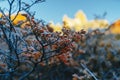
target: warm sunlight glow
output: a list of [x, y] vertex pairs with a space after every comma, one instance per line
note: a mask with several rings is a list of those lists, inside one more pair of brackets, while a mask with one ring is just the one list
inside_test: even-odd
[[[69, 28], [73, 30], [78, 31], [82, 29], [86, 30], [93, 29], [100, 29], [107, 28], [109, 24], [107, 20], [101, 19], [92, 20], [88, 20], [84, 12], [82, 11], [78, 11], [75, 15], [75, 17], [73, 18], [71, 18], [66, 15], [63, 16], [63, 26], [67, 28]], [[56, 27], [54, 27], [55, 31], [57, 31]], [[62, 25], [61, 26], [62, 28]]]
[[[25, 15], [24, 17], [21, 13], [19, 13], [16, 18], [15, 17], [15, 14], [12, 14], [11, 16], [11, 20], [12, 20], [15, 18], [15, 19], [13, 22], [14, 25], [18, 24], [20, 21], [25, 21], [26, 19]], [[2, 17], [2, 14], [0, 12], [0, 17]], [[6, 14], [6, 16], [7, 16], [7, 15]]]
[[[93, 29], [91, 30], [98, 29], [104, 29], [108, 28], [109, 24], [109, 22], [107, 20], [103, 19], [98, 19], [88, 20], [87, 17], [83, 11], [79, 11], [75, 14], [74, 18], [71, 18], [66, 15], [63, 16], [63, 21], [62, 19], [63, 23], [63, 24], [58, 23], [56, 24], [55, 25], [53, 21], [50, 22], [50, 28], [51, 26], [54, 30], [54, 32], [59, 31], [57, 32], [61, 32], [63, 26], [64, 27], [65, 27], [72, 30], [79, 31], [82, 29], [86, 30]], [[120, 20], [119, 20], [115, 22], [111, 25], [110, 26], [110, 32], [114, 34], [120, 34]], [[13, 22], [14, 25], [18, 24], [19, 22], [27, 20], [25, 19], [27, 18], [20, 13]], [[11, 17], [12, 21], [14, 19], [15, 15], [14, 13]], [[27, 22], [23, 24], [22, 23], [21, 28], [25, 28], [24, 27]], [[2, 17], [2, 15], [0, 12], [0, 17]]]
[[84, 12], [82, 11], [78, 11], [75, 15], [75, 19], [79, 19], [78, 20], [82, 22], [80, 23], [84, 23], [83, 24], [87, 22], [88, 21], [86, 16]]
[[50, 24], [50, 28], [51, 26], [54, 30], [54, 32], [59, 31], [57, 32], [61, 32], [62, 28], [62, 26], [58, 23], [59, 24], [54, 24], [51, 20]]
[[0, 17], [2, 17], [2, 14], [0, 12]]
[[114, 34], [120, 34], [120, 20], [117, 20], [117, 21], [113, 23], [110, 27], [110, 32]]
[[[18, 14], [18, 15], [14, 21], [12, 22], [15, 24], [19, 23], [21, 21], [25, 21], [26, 19], [26, 17], [21, 14]], [[11, 17], [12, 21], [13, 20], [15, 16], [14, 13]]]

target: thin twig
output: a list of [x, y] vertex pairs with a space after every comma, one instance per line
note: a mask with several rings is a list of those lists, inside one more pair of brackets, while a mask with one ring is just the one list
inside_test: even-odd
[[81, 62], [81, 66], [92, 76], [95, 80], [98, 80], [94, 74], [87, 68], [87, 66], [82, 63]]

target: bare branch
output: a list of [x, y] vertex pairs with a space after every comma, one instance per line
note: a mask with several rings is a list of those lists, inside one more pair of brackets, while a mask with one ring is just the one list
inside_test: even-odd
[[86, 67], [88, 66], [85, 66], [82, 62], [81, 65], [92, 77], [96, 80], [98, 80], [94, 74]]

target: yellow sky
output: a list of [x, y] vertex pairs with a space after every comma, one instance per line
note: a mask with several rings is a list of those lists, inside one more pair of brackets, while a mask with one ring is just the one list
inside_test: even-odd
[[[66, 15], [64, 15], [62, 21], [67, 24], [59, 24], [61, 23], [54, 24], [53, 20], [52, 22], [51, 20], [50, 25], [54, 30], [55, 31], [56, 31], [60, 32], [63, 26], [67, 28], [69, 28], [73, 30], [78, 31], [82, 29], [86, 30], [91, 29], [98, 29], [96, 28], [101, 29], [102, 29], [106, 28], [110, 25], [108, 21], [104, 19], [89, 20], [88, 21], [87, 17], [83, 11], [78, 11], [74, 16], [74, 18], [71, 18]], [[110, 28], [110, 31], [113, 33], [120, 33], [120, 20], [117, 20], [119, 21], [115, 21], [117, 22], [113, 24], [115, 25], [111, 25], [114, 26]], [[26, 19], [26, 17], [21, 14], [18, 14], [17, 18], [15, 19], [13, 23], [16, 24], [21, 21], [27, 20]], [[12, 14], [11, 19], [14, 19], [15, 15], [13, 15]], [[2, 16], [1, 12], [0, 14], [0, 18]]]
[[120, 20], [115, 21], [111, 26], [110, 24], [110, 32], [114, 34], [120, 34]]
[[[22, 14], [18, 14], [18, 15], [14, 21], [13, 23], [16, 24], [20, 21], [22, 21], [26, 20], [26, 17], [22, 16]], [[11, 14], [11, 19], [13, 20], [15, 16], [14, 13], [12, 16]], [[2, 14], [0, 12], [0, 17], [2, 17]]]
[[[63, 22], [66, 23], [65, 26], [70, 28], [71, 29], [76, 30], [74, 31], [78, 31], [82, 29], [88, 30], [89, 29], [95, 29], [100, 28], [98, 29], [107, 28], [109, 24], [110, 23], [106, 20], [102, 19], [92, 20], [88, 20], [87, 17], [83, 11], [79, 11], [75, 14], [74, 18], [71, 18], [66, 15], [63, 16]], [[61, 27], [63, 24], [60, 26], [61, 25], [57, 26], [56, 24], [52, 23], [51, 28], [52, 26], [55, 30], [56, 27]]]

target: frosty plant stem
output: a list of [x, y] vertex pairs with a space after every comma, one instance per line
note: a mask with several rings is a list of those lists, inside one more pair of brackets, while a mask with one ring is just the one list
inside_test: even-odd
[[82, 63], [81, 62], [81, 66], [92, 76], [95, 80], [98, 80], [94, 74], [87, 68], [87, 66]]

